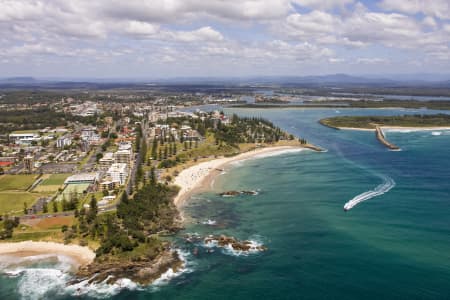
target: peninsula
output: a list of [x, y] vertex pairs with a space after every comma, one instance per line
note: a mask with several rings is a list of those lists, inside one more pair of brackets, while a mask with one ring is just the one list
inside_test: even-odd
[[433, 130], [443, 130], [450, 129], [450, 115], [444, 114], [439, 114], [435, 115], [414, 115], [392, 116], [344, 116], [321, 119], [319, 122], [323, 125], [334, 129], [353, 130], [362, 130], [375, 131], [375, 135], [378, 141], [389, 149], [392, 150], [400, 150], [400, 148], [387, 140], [383, 131], [383, 129], [390, 129]]
[[[187, 113], [162, 111], [160, 107], [154, 113], [141, 116], [134, 111], [129, 115], [110, 115], [106, 113], [97, 118], [94, 122], [106, 124], [101, 134], [76, 125], [64, 131], [66, 140], [60, 139], [61, 145], [67, 149], [78, 147], [78, 143], [72, 146], [72, 131], [75, 140], [78, 129], [81, 136], [94, 145], [95, 149], [77, 168], [91, 171], [70, 176], [57, 174], [29, 174], [35, 172], [33, 165], [28, 167], [28, 174], [13, 174], [14, 168], [8, 169], [9, 174], [0, 177], [6, 193], [16, 193], [19, 188], [23, 194], [38, 191], [48, 194], [48, 199], [42, 200], [29, 211], [27, 202], [22, 210], [3, 217], [1, 238], [10, 243], [0, 246], [0, 254], [24, 255], [50, 254], [71, 256], [80, 267], [72, 284], [84, 281], [113, 283], [124, 277], [145, 286], [169, 271], [176, 272], [183, 269], [185, 262], [164, 236], [176, 234], [183, 226], [182, 207], [186, 199], [193, 193], [209, 188], [214, 176], [221, 173], [230, 162], [288, 151], [300, 151], [304, 149], [321, 151], [321, 149], [279, 128], [266, 119], [232, 116], [220, 111]], [[26, 133], [11, 135], [20, 141]], [[242, 246], [242, 251], [250, 247]], [[135, 123], [129, 122], [132, 116]], [[85, 121], [83, 116], [78, 122]], [[97, 143], [102, 136], [103, 142]], [[78, 166], [70, 163], [71, 168]], [[85, 120], [92, 121], [94, 117]]]

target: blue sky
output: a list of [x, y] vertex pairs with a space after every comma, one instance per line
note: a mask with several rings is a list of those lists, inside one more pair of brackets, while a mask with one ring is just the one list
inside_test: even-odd
[[0, 0], [0, 77], [14, 76], [108, 78], [152, 78], [197, 76], [312, 75], [339, 73], [357, 74], [448, 73], [450, 65], [450, 1], [446, 0], [270, 0], [95, 0]]

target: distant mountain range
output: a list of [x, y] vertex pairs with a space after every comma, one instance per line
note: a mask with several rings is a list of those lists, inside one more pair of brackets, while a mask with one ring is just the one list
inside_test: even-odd
[[385, 75], [376, 77], [372, 75], [362, 76], [356, 76], [344, 74], [330, 74], [332, 75], [312, 76], [265, 76], [243, 77], [185, 77], [161, 79], [146, 79], [140, 78], [128, 79], [124, 78], [104, 79], [93, 78], [89, 79], [72, 79], [60, 78], [40, 79], [26, 76], [22, 77], [0, 78], [0, 88], [38, 87], [45, 88], [73, 88], [92, 87], [99, 86], [105, 88], [105, 87], [143, 85], [155, 84], [156, 85], [198, 85], [272, 85], [291, 86], [300, 85], [327, 86], [352, 85], [385, 86], [437, 86], [450, 88], [450, 75], [440, 74]]

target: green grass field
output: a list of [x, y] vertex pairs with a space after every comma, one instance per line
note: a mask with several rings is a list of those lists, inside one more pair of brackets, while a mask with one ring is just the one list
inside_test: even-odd
[[37, 194], [35, 195], [25, 192], [0, 192], [0, 215], [7, 214], [23, 214], [24, 202], [26, 202], [29, 208], [37, 199], [40, 195]]
[[51, 174], [50, 177], [44, 180], [43, 181], [40, 185], [62, 185], [64, 182], [71, 174]]
[[0, 177], [0, 191], [25, 191], [33, 184], [36, 179], [37, 175], [4, 175]]

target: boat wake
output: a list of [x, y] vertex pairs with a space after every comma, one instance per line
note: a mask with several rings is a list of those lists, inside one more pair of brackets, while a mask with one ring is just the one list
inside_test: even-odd
[[388, 177], [384, 178], [384, 182], [374, 189], [363, 193], [358, 195], [349, 201], [344, 205], [344, 210], [347, 211], [351, 209], [360, 203], [370, 199], [384, 194], [391, 190], [395, 185], [395, 181], [391, 178]]

